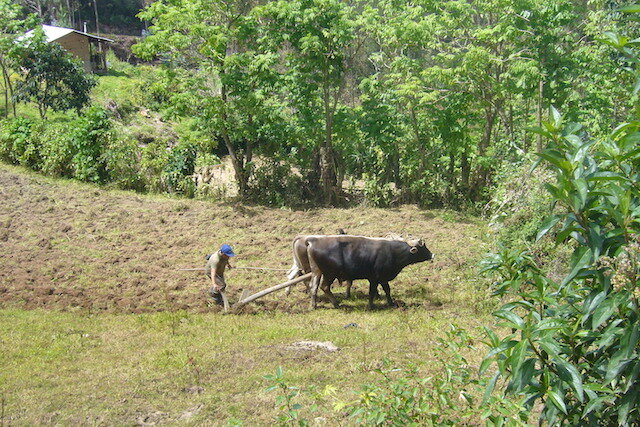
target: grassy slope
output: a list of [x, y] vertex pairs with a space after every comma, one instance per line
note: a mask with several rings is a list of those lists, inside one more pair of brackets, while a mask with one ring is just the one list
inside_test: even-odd
[[[443, 211], [422, 211], [412, 207], [385, 210], [364, 208], [293, 211], [146, 196], [120, 192], [109, 192], [92, 186], [49, 179], [0, 164], [0, 240], [3, 260], [0, 272], [0, 392], [6, 403], [4, 418], [18, 424], [54, 422], [128, 424], [140, 421], [181, 421], [222, 423], [232, 417], [266, 425], [275, 415], [274, 396], [263, 391], [268, 385], [262, 377], [283, 365], [288, 381], [303, 387], [335, 385], [339, 393], [328, 401], [353, 399], [352, 391], [379, 378], [372, 371], [385, 356], [401, 364], [414, 363], [426, 374], [435, 371], [433, 347], [450, 322], [472, 329], [490, 321], [485, 309], [491, 303], [474, 270], [485, 249], [483, 223]], [[201, 273], [175, 272], [175, 268], [203, 265], [203, 255], [226, 241], [237, 251], [236, 266], [289, 267], [291, 238], [300, 233], [330, 233], [342, 226], [351, 233], [378, 236], [393, 232], [423, 236], [437, 260], [409, 267], [392, 283], [392, 292], [404, 306], [367, 312], [365, 283], [355, 282], [356, 296], [336, 311], [324, 300], [316, 312], [307, 312], [308, 298], [298, 289], [287, 299], [282, 292], [270, 295], [238, 316], [223, 316], [204, 294], [206, 283]], [[284, 280], [284, 273], [264, 273], [234, 270], [227, 274], [232, 302], [243, 287], [256, 291]], [[339, 353], [303, 352], [286, 349], [287, 344], [302, 340], [329, 340], [342, 348]], [[478, 361], [482, 351], [470, 357]], [[353, 322], [359, 327], [343, 328]]]

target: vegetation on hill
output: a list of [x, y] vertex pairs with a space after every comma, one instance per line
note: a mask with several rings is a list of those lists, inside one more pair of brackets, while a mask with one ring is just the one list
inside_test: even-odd
[[[165, 146], [176, 151], [169, 155], [160, 147], [152, 147], [153, 167], [141, 167], [135, 180], [143, 190], [176, 192], [191, 196], [208, 191], [191, 178], [200, 167], [214, 165], [214, 156], [229, 155], [239, 196], [257, 203], [296, 206], [307, 204], [346, 204], [364, 198], [373, 205], [385, 206], [408, 202], [428, 206], [473, 207], [487, 203], [497, 178], [505, 177], [503, 171], [544, 147], [543, 141], [526, 130], [543, 124], [552, 105], [571, 120], [583, 122], [597, 138], [628, 113], [623, 91], [632, 82], [628, 74], [616, 71], [627, 61], [610, 46], [599, 41], [602, 30], [633, 32], [636, 22], [623, 18], [615, 5], [596, 2], [582, 3], [555, 0], [509, 4], [498, 2], [421, 2], [414, 4], [379, 1], [347, 3], [341, 1], [251, 2], [185, 1], [153, 2], [139, 16], [152, 24], [149, 36], [133, 48], [138, 56], [163, 62], [159, 67], [124, 71], [114, 68], [127, 86], [131, 77], [141, 85], [120, 102], [102, 104], [124, 128], [141, 113], [159, 120], [147, 122], [147, 128], [164, 121], [177, 135]], [[130, 136], [118, 126], [111, 126], [115, 140], [124, 141]], [[133, 151], [141, 164], [145, 163], [147, 147]], [[353, 192], [351, 182], [362, 190], [359, 198]]]

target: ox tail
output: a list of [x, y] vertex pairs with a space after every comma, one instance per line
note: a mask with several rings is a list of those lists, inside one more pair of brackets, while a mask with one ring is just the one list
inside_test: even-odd
[[296, 237], [292, 244], [293, 260], [293, 264], [288, 273], [287, 277], [291, 280], [302, 275], [303, 274], [302, 265], [300, 260], [295, 250], [296, 244], [300, 237]]

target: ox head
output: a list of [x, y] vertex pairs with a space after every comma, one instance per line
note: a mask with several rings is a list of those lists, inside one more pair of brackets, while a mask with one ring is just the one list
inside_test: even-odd
[[418, 262], [431, 260], [433, 258], [433, 254], [429, 250], [422, 239], [410, 239], [406, 241], [410, 248], [409, 251], [415, 259], [417, 263]]

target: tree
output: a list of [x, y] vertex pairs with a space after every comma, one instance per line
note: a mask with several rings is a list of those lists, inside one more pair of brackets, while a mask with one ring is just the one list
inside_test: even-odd
[[58, 44], [45, 42], [43, 32], [38, 29], [16, 52], [17, 62], [21, 71], [21, 79], [16, 83], [15, 96], [18, 101], [34, 101], [37, 105], [41, 117], [45, 118], [48, 110], [61, 111], [72, 109], [79, 111], [90, 102], [90, 91], [96, 83], [94, 78], [86, 73], [81, 62], [75, 59]]
[[35, 17], [31, 15], [25, 19], [21, 19], [22, 11], [19, 5], [15, 4], [10, 0], [0, 0], [0, 69], [2, 73], [2, 77], [4, 98], [4, 116], [7, 117], [11, 109], [15, 116], [15, 103], [13, 97], [13, 84], [11, 80], [11, 75], [15, 66], [15, 59], [13, 53], [18, 47], [17, 41], [27, 28], [35, 23]]
[[338, 179], [337, 163], [334, 143], [336, 114], [340, 107], [345, 91], [349, 74], [348, 67], [353, 65], [352, 59], [358, 54], [364, 38], [359, 36], [359, 25], [354, 8], [340, 0], [296, 0], [270, 2], [256, 11], [262, 22], [262, 42], [270, 46], [274, 52], [280, 52], [284, 55], [283, 66], [287, 84], [285, 95], [318, 158], [320, 188], [325, 203], [336, 203], [342, 184]]
[[247, 17], [252, 5], [252, 1], [234, 0], [219, 1], [209, 0], [188, 1], [184, 0], [170, 1], [161, 0], [153, 3], [138, 16], [154, 24], [150, 27], [151, 35], [133, 49], [137, 55], [147, 58], [158, 56], [166, 59], [166, 66], [173, 69], [183, 92], [174, 99], [181, 114], [188, 114], [196, 118], [200, 127], [209, 131], [214, 141], [220, 138], [228, 151], [241, 197], [246, 194], [248, 182], [252, 172], [254, 151], [261, 140], [265, 124], [273, 119], [278, 108], [269, 97], [269, 88], [273, 83], [272, 77], [276, 56], [271, 54], [262, 54], [252, 49], [252, 44], [255, 39], [254, 22]]

